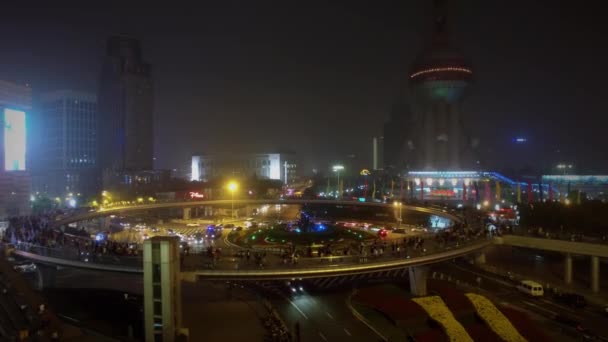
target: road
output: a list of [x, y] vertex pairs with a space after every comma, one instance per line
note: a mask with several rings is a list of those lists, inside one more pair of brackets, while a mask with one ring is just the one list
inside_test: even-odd
[[507, 280], [502, 277], [484, 271], [464, 262], [444, 263], [432, 266], [437, 277], [440, 273], [451, 277], [452, 281], [459, 280], [477, 288], [494, 302], [503, 305], [517, 308], [528, 313], [534, 321], [542, 322], [545, 332], [552, 338], [561, 341], [571, 337], [578, 341], [577, 334], [573, 328], [555, 322], [553, 318], [558, 314], [572, 318], [582, 323], [582, 326], [600, 336], [608, 336], [608, 326], [606, 326], [606, 318], [599, 307], [588, 307], [584, 309], [575, 309], [553, 302], [549, 294], [539, 298], [533, 298], [523, 294], [515, 289], [515, 283]]
[[273, 296], [271, 302], [291, 331], [295, 331], [296, 322], [300, 324], [301, 341], [305, 342], [334, 341], [377, 341], [380, 337], [361, 322], [355, 318], [346, 304], [347, 299], [350, 289], [343, 289], [339, 291], [320, 293], [310, 293], [305, 291], [296, 295]]

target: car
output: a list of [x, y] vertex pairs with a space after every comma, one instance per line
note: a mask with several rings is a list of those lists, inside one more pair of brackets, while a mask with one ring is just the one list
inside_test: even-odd
[[286, 290], [293, 295], [299, 294], [304, 292], [304, 288], [302, 284], [299, 282], [292, 280], [293, 281], [288, 281], [284, 284], [286, 284]]
[[555, 293], [553, 297], [556, 302], [575, 308], [583, 308], [587, 306], [586, 300], [583, 296], [573, 293], [561, 293], [557, 292], [559, 293]]
[[534, 297], [539, 297], [544, 295], [544, 291], [542, 286], [538, 283], [531, 280], [522, 280], [516, 287], [519, 291]]
[[189, 240], [196, 244], [202, 244], [204, 241], [204, 235], [201, 233], [197, 233], [190, 235]]
[[234, 228], [233, 227], [233, 231], [235, 231], [239, 232], [243, 230], [243, 227], [239, 226], [238, 226]]
[[17, 265], [16, 265], [13, 267], [15, 271], [22, 273], [29, 273], [36, 272], [37, 268], [35, 264], [33, 263], [25, 263]]
[[580, 321], [569, 316], [562, 314], [556, 314], [553, 318], [556, 322], [560, 323], [569, 327], [574, 328], [583, 340], [595, 340], [597, 336], [592, 332], [588, 329], [584, 327]]
[[226, 224], [225, 227], [226, 229], [230, 229], [235, 227], [235, 225], [230, 223], [228, 224]]

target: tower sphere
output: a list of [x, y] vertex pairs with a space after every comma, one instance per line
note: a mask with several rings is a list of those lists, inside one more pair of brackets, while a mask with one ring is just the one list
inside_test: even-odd
[[409, 81], [417, 96], [421, 96], [423, 100], [452, 102], [459, 101], [463, 97], [466, 89], [472, 80], [473, 72], [470, 64], [462, 54], [456, 49], [452, 47], [449, 43], [445, 26], [445, 19], [441, 17], [436, 21], [432, 44], [417, 57], [411, 68], [409, 75]]

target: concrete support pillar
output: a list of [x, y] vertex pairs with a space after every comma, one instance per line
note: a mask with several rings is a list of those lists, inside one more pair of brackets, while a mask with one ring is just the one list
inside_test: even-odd
[[36, 264], [38, 276], [38, 282], [37, 284], [38, 290], [42, 290], [46, 288], [51, 288], [55, 286], [56, 276], [57, 269], [54, 267], [41, 264]]
[[567, 285], [571, 285], [572, 283], [572, 257], [569, 253], [565, 255], [564, 267], [565, 265], [564, 272], [564, 281]]
[[183, 208], [183, 219], [185, 220], [189, 220], [191, 217], [191, 208]]
[[475, 256], [475, 264], [477, 265], [481, 265], [486, 263], [486, 257], [485, 252], [481, 252]]
[[599, 292], [600, 286], [599, 278], [600, 276], [600, 270], [599, 257], [597, 256], [591, 256], [591, 288], [592, 292], [597, 293]]
[[415, 296], [427, 296], [427, 287], [428, 267], [422, 266], [417, 266], [415, 267], [410, 267], [409, 270], [410, 292]]
[[109, 217], [102, 217], [98, 219], [100, 229], [105, 231], [109, 230], [110, 225], [110, 221], [111, 221]]

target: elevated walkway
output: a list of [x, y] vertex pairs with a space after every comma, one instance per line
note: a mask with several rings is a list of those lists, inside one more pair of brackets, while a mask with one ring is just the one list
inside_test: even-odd
[[494, 243], [526, 248], [527, 248], [573, 254], [608, 258], [608, 245], [579, 242], [532, 237], [516, 235], [502, 235], [504, 236], [494, 238]]
[[[386, 208], [394, 209], [392, 204], [371, 202], [340, 201], [338, 200], [292, 200], [271, 199], [267, 200], [216, 200], [194, 201], [171, 202], [147, 204], [114, 207], [101, 209], [97, 211], [76, 215], [62, 219], [53, 223], [54, 228], [76, 222], [109, 216], [115, 214], [122, 214], [130, 212], [134, 212], [150, 210], [174, 208], [186, 208], [223, 205], [230, 205], [233, 203], [238, 206], [243, 205], [254, 205], [277, 204], [292, 205], [315, 204], [332, 205], [355, 206]], [[406, 211], [411, 211], [435, 215], [450, 219], [454, 222], [462, 222], [461, 218], [441, 210], [417, 206], [407, 205], [402, 205], [401, 210]]]
[[[225, 280], [247, 280], [252, 279], [261, 280], [330, 277], [389, 271], [408, 267], [421, 266], [453, 259], [472, 253], [479, 252], [492, 243], [491, 240], [481, 239], [460, 245], [430, 250], [426, 253], [409, 258], [389, 256], [382, 258], [361, 262], [359, 257], [349, 256], [346, 262], [340, 256], [333, 257], [334, 262], [329, 261], [323, 264], [318, 263], [323, 259], [313, 258], [302, 258], [303, 262], [299, 265], [276, 265], [266, 268], [240, 269], [238, 260], [227, 256], [228, 262], [218, 264], [216, 268], [209, 268], [201, 263], [204, 257], [200, 255], [186, 256], [181, 273], [184, 280], [195, 280], [199, 278]], [[118, 263], [120, 259], [111, 264], [101, 262], [76, 260], [63, 258], [56, 254], [48, 253], [44, 255], [36, 253], [36, 249], [29, 248], [29, 250], [13, 249], [13, 253], [37, 263], [53, 266], [78, 268], [103, 272], [143, 273], [141, 258], [129, 261], [129, 265], [122, 265]], [[138, 262], [140, 265], [132, 265]]]

